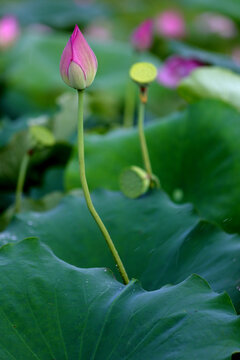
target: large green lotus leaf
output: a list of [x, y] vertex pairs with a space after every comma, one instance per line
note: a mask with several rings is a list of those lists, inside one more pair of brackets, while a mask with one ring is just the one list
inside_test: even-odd
[[[240, 266], [237, 260], [240, 256], [240, 240], [239, 236], [228, 235], [212, 225], [201, 221], [193, 211], [191, 205], [176, 205], [160, 190], [137, 200], [131, 200], [124, 197], [120, 192], [93, 192], [93, 201], [107, 227], [122, 258], [130, 277], [141, 279], [143, 287], [149, 290], [156, 289], [168, 283], [177, 283], [183, 280], [192, 273], [196, 273], [204, 277], [216, 291], [226, 290], [232, 298], [236, 306], [240, 308], [239, 280]], [[119, 276], [109, 251], [99, 230], [88, 211], [83, 196], [72, 195], [63, 199], [59, 205], [53, 209], [42, 213], [38, 212], [32, 212], [18, 214], [6, 230], [0, 234], [0, 244], [11, 242], [30, 236], [36, 236], [53, 250], [55, 254], [65, 261], [80, 267], [108, 266]]]
[[222, 68], [214, 67], [201, 67], [192, 72], [190, 76], [187, 77], [182, 80], [178, 87], [179, 92], [187, 101], [192, 102], [202, 98], [211, 99], [218, 99], [223, 101], [235, 107], [240, 110], [239, 98], [240, 96], [240, 76], [228, 70]]
[[102, 269], [82, 269], [71, 266], [55, 257], [49, 250], [35, 239], [27, 239], [15, 245], [8, 245], [0, 249], [0, 269], [1, 273], [0, 286], [0, 329], [1, 333], [0, 354], [1, 360], [17, 359], [21, 360], [80, 359], [113, 360], [132, 359], [136, 360], [155, 359], [192, 360], [194, 355], [195, 359], [218, 360], [231, 360], [231, 354], [240, 350], [239, 334], [240, 330], [240, 321], [233, 308], [229, 297], [225, 294], [219, 295], [213, 292], [204, 280], [195, 275], [175, 286], [167, 286], [153, 292], [145, 292], [136, 280], [131, 281], [129, 285], [125, 286], [115, 280], [109, 271]]
[[[162, 186], [171, 196], [176, 189], [183, 189], [183, 202], [192, 202], [203, 217], [219, 223], [230, 232], [240, 231], [240, 117], [239, 113], [229, 106], [217, 101], [206, 100], [190, 106], [184, 111], [153, 122], [145, 127], [146, 136], [154, 173], [159, 176]], [[118, 181], [121, 171], [126, 167], [132, 165], [142, 166], [140, 148], [137, 130], [135, 128], [130, 130], [117, 130], [104, 135], [86, 135], [86, 157], [87, 177], [91, 189], [102, 187], [112, 189], [119, 189]], [[66, 185], [68, 189], [80, 186], [78, 161], [76, 152], [66, 171]]]

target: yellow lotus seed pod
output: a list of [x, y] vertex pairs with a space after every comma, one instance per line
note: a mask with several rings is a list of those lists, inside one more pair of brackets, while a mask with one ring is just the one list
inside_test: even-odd
[[130, 69], [130, 73], [129, 73], [132, 80], [143, 86], [147, 85], [155, 80], [157, 76], [157, 69], [153, 64], [146, 62], [139, 62], [132, 65], [132, 67]]

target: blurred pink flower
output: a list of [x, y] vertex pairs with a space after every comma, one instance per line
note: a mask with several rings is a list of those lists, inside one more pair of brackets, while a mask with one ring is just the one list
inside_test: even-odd
[[131, 37], [131, 40], [132, 44], [136, 50], [142, 51], [147, 50], [151, 47], [153, 40], [153, 22], [150, 18], [139, 25], [134, 31]]
[[12, 45], [16, 40], [20, 33], [20, 29], [19, 24], [17, 20], [14, 16], [8, 15], [0, 19], [0, 48], [4, 49]]
[[106, 27], [102, 25], [90, 25], [86, 28], [85, 33], [85, 35], [94, 39], [102, 41], [108, 41], [112, 39], [112, 35], [109, 29]]
[[189, 59], [178, 56], [174, 56], [170, 58], [165, 62], [165, 63], [159, 70], [157, 78], [158, 82], [170, 88], [176, 88], [181, 80], [185, 77], [187, 76], [194, 70], [200, 66], [203, 65], [200, 61], [193, 59]]
[[237, 35], [237, 29], [235, 23], [229, 18], [225, 16], [219, 14], [213, 13], [204, 13], [200, 15], [195, 19], [195, 25], [198, 30], [202, 33], [208, 34], [212, 33], [217, 34], [222, 37], [225, 38], [231, 38]]
[[162, 36], [168, 38], [181, 38], [185, 36], [186, 32], [185, 23], [184, 19], [181, 14], [177, 11], [166, 11], [164, 12], [163, 12], [156, 18], [155, 23], [155, 28], [157, 33]]
[[66, 46], [63, 51], [60, 62], [60, 70], [61, 76], [64, 82], [69, 86], [78, 90], [82, 90], [91, 85], [95, 77], [97, 70], [97, 60], [95, 55], [82, 34], [77, 25], [76, 25], [74, 30]]

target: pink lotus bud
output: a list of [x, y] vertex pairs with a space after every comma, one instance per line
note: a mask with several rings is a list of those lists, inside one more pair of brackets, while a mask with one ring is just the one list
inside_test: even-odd
[[225, 16], [219, 14], [213, 13], [203, 13], [195, 19], [195, 25], [199, 32], [206, 34], [216, 34], [224, 38], [231, 38], [237, 35], [237, 29], [235, 23], [229, 18]]
[[149, 19], [140, 24], [140, 26], [136, 28], [131, 37], [131, 41], [136, 50], [143, 51], [148, 49], [151, 47], [153, 40], [153, 20]]
[[155, 22], [155, 28], [157, 33], [162, 36], [168, 38], [181, 38], [185, 36], [186, 32], [185, 24], [184, 20], [182, 16], [179, 12], [175, 11], [165, 11], [160, 14], [157, 18]]
[[165, 62], [165, 63], [159, 70], [157, 78], [158, 81], [167, 87], [172, 88], [176, 88], [181, 80], [185, 77], [187, 76], [194, 70], [203, 64], [197, 60], [184, 58], [178, 56], [174, 56], [170, 58]]
[[12, 45], [16, 40], [19, 35], [20, 31], [19, 25], [17, 19], [13, 16], [8, 15], [10, 16], [6, 16], [1, 19], [0, 20], [0, 48], [6, 48]]
[[97, 70], [97, 60], [95, 55], [82, 34], [77, 25], [76, 25], [74, 30], [66, 46], [63, 51], [61, 58], [60, 65], [60, 70], [61, 76], [64, 82], [71, 87], [80, 90], [82, 90], [91, 85], [95, 77]]

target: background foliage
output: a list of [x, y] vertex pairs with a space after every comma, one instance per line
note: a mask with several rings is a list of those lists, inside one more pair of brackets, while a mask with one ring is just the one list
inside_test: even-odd
[[[1, 336], [0, 355], [1, 360], [109, 359], [211, 359], [222, 360], [239, 358], [240, 346], [240, 293], [240, 141], [240, 64], [239, 56], [240, 4], [238, 0], [220, 0], [138, 1], [120, 1], [14, 0], [1, 0], [0, 17], [13, 14], [19, 22], [20, 32], [14, 44], [6, 49], [0, 49], [0, 327]], [[110, 233], [131, 279], [128, 287], [122, 284], [115, 264], [100, 232], [89, 213], [81, 189], [76, 143], [77, 131], [77, 100], [75, 92], [64, 84], [59, 73], [60, 56], [76, 22], [80, 27], [95, 53], [99, 64], [96, 79], [85, 95], [85, 148], [87, 177], [94, 203]], [[149, 192], [137, 200], [128, 199], [119, 191], [119, 177], [123, 169], [132, 165], [143, 167], [136, 122], [137, 118], [138, 88], [128, 79], [129, 68], [136, 61], [150, 61], [161, 71], [172, 56], [198, 61], [201, 67], [182, 79], [176, 87], [168, 87], [157, 80], [150, 87], [145, 119], [145, 130], [153, 171], [160, 179], [161, 189]], [[55, 136], [55, 144], [51, 147], [38, 147], [31, 158], [25, 182], [21, 212], [16, 215], [14, 210], [15, 192], [21, 161], [29, 146], [29, 128], [35, 125], [45, 126]], [[184, 38], [169, 38], [156, 32], [156, 19], [165, 11], [176, 11], [183, 17], [186, 30]], [[196, 27], [198, 17], [205, 13], [226, 16], [235, 30], [232, 37], [221, 35], [221, 31], [209, 34]], [[132, 31], [147, 18], [152, 18], [155, 24], [152, 46], [144, 52], [136, 51], [131, 41]], [[126, 127], [124, 120], [129, 106], [134, 126]]]

